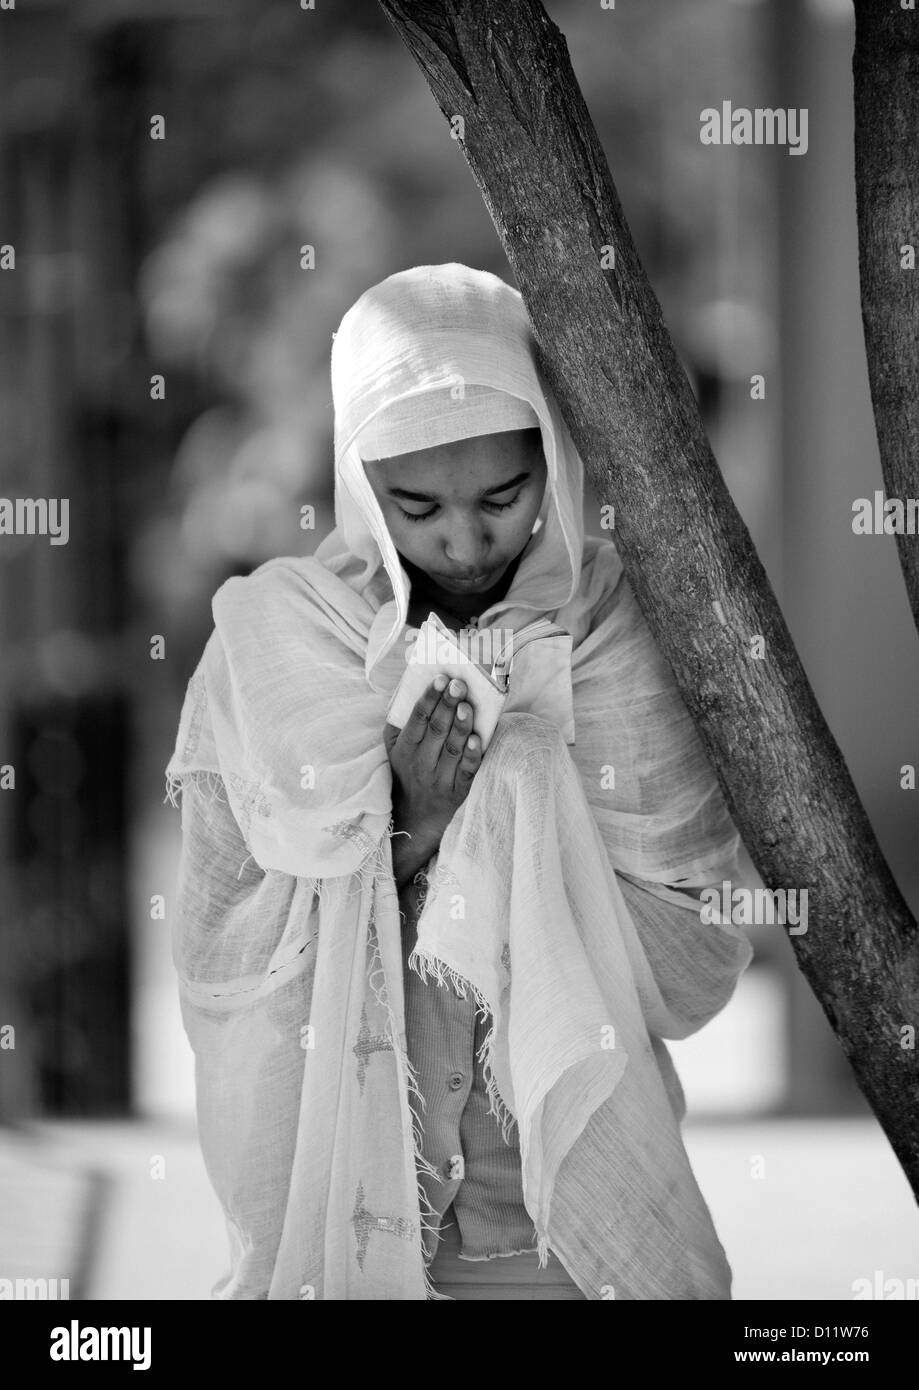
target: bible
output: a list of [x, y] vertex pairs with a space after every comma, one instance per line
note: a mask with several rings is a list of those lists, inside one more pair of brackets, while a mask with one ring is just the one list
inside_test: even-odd
[[[433, 612], [429, 612], [406, 659], [406, 669], [391, 699], [386, 721], [400, 730], [407, 721], [417, 701], [440, 671], [465, 681], [469, 700], [474, 709], [474, 731], [481, 739], [483, 752], [487, 749], [513, 683], [515, 663], [523, 651], [545, 637], [568, 635], [567, 631], [545, 618], [539, 618], [516, 632], [508, 628], [466, 628], [455, 635]], [[527, 660], [537, 653], [530, 649]]]

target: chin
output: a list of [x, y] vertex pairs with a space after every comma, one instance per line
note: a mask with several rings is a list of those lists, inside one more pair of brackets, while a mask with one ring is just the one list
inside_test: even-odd
[[476, 588], [443, 578], [427, 570], [419, 563], [409, 560], [399, 551], [400, 559], [412, 578], [424, 588], [429, 588], [441, 594], [454, 598], [478, 598], [489, 594], [503, 585], [516, 566], [526, 548], [525, 543], [519, 552], [494, 567], [485, 583]]

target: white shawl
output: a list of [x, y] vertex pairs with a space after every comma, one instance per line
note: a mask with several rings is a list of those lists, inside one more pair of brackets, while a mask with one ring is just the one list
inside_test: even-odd
[[[214, 1293], [237, 1298], [418, 1299], [434, 1296], [422, 1255], [421, 1148], [409, 1096], [417, 1090], [405, 1045], [400, 918], [391, 862], [391, 771], [382, 737], [388, 700], [403, 670], [409, 584], [362, 466], [356, 442], [362, 426], [386, 406], [415, 393], [481, 385], [528, 401], [539, 418], [549, 472], [540, 519], [505, 598], [480, 618], [480, 627], [518, 628], [545, 613], [572, 633], [544, 685], [527, 666], [472, 785], [432, 862], [412, 967], [472, 993], [492, 1021], [484, 1061], [493, 1107], [502, 1123], [519, 1125], [525, 1201], [544, 1253], [551, 1247], [589, 1298], [730, 1298], [730, 1272], [681, 1142], [681, 1090], [660, 1037], [686, 1037], [724, 1006], [752, 953], [744, 935], [731, 925], [702, 925], [697, 905], [668, 885], [721, 881], [739, 844], [692, 723], [636, 606], [612, 541], [583, 537], [582, 461], [535, 365], [527, 317], [519, 294], [494, 276], [453, 264], [400, 272], [364, 294], [345, 316], [333, 345], [336, 528], [311, 559], [278, 559], [223, 585], [213, 600], [215, 628], [188, 689], [168, 777], [169, 790], [204, 779], [224, 797], [252, 860], [241, 913], [189, 909], [195, 873], [189, 825], [174, 941], [185, 1026], [196, 1055], [200, 1141], [230, 1228], [234, 1268]], [[654, 897], [625, 876], [660, 885]], [[572, 714], [575, 743], [560, 732]]]

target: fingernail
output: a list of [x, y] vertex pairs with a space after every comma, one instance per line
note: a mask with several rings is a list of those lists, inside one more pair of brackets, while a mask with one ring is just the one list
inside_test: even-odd
[[453, 696], [460, 696], [463, 692], [463, 687], [462, 682], [454, 678], [450, 683], [450, 694]]
[[479, 744], [479, 742], [476, 736], [472, 735], [467, 741], [467, 745], [471, 751], [477, 751]]
[[466, 703], [460, 703], [457, 709], [457, 714], [460, 721], [469, 718], [470, 708]]
[[433, 682], [435, 689], [442, 692], [446, 688], [448, 681], [446, 675], [438, 675]]

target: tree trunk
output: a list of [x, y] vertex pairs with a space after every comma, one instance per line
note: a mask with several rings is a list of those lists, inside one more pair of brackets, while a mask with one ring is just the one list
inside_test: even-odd
[[[862, 311], [870, 386], [885, 488], [889, 498], [919, 499], [919, 266], [919, 94], [919, 13], [873, 0], [854, 0], [856, 31], [854, 55], [855, 167]], [[904, 531], [896, 542], [913, 616], [919, 631], [919, 538]]]
[[[916, 926], [885, 862], [836, 743], [822, 717], [761, 563], [716, 464], [691, 390], [632, 242], [604, 155], [573, 73], [564, 39], [537, 0], [379, 0], [419, 65], [442, 112], [452, 124], [495, 224], [530, 314], [542, 366], [601, 502], [614, 504], [616, 541], [630, 582], [702, 737], [742, 839], [769, 888], [808, 889], [808, 931], [791, 939], [800, 966], [841, 1042], [859, 1082], [919, 1197], [919, 1086], [909, 1027], [919, 1026], [919, 947]], [[604, 248], [614, 248], [615, 267], [604, 268]]]

